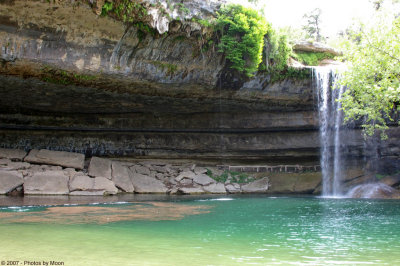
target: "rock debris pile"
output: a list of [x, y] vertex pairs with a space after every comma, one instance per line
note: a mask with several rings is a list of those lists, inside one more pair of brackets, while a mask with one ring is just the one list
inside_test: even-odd
[[21, 194], [28, 195], [111, 195], [119, 193], [148, 193], [181, 194], [224, 193], [259, 193], [266, 192], [269, 187], [269, 181], [267, 177], [256, 179], [252, 177], [246, 177], [237, 182], [228, 173], [226, 180], [218, 181], [214, 177], [223, 172], [215, 168], [212, 170], [192, 164], [173, 165], [163, 162], [146, 161], [142, 162], [126, 162], [97, 157], [87, 158], [82, 154], [69, 152], [43, 150], [32, 150], [28, 153], [22, 150], [0, 149], [0, 194], [15, 195]]

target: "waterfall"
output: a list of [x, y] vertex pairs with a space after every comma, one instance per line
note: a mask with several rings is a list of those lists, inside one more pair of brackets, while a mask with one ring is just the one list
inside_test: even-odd
[[320, 139], [321, 155], [320, 159], [322, 174], [322, 195], [338, 197], [342, 196], [344, 193], [342, 186], [343, 180], [343, 161], [342, 142], [341, 137], [345, 135], [346, 128], [342, 126], [343, 122], [343, 112], [340, 110], [341, 106], [340, 100], [345, 88], [337, 85], [338, 75], [330, 67], [315, 67], [313, 74], [316, 86], [318, 97], [319, 131]]

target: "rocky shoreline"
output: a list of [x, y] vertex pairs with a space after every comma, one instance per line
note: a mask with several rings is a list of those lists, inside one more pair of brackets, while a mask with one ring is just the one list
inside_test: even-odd
[[[52, 151], [43, 149], [26, 152], [22, 150], [6, 149], [0, 148], [0, 194], [13, 195], [59, 195], [82, 196], [94, 196], [113, 195], [123, 193], [134, 193], [145, 194], [149, 193], [168, 194], [217, 194], [240, 193], [313, 193], [320, 185], [320, 177], [317, 175], [311, 179], [287, 178], [290, 187], [272, 176], [268, 177], [268, 173], [264, 171], [257, 173], [246, 173], [245, 170], [260, 170], [280, 171], [290, 169], [298, 172], [310, 168], [284, 166], [265, 168], [256, 167], [250, 168], [236, 166], [198, 166], [192, 163], [172, 163], [152, 161], [130, 162], [97, 157], [85, 158], [84, 154], [59, 151]], [[296, 174], [301, 177], [301, 172]]]
[[[0, 195], [13, 196], [42, 196], [46, 195], [71, 196], [101, 196], [135, 194], [181, 195], [218, 194], [262, 193], [267, 194], [310, 194], [317, 195], [321, 193], [321, 174], [319, 166], [286, 165], [262, 166], [215, 165], [203, 163], [147, 160], [137, 161], [96, 157], [86, 158], [83, 154], [70, 152], [32, 149], [28, 152], [21, 150], [0, 148]], [[367, 173], [362, 169], [348, 169], [343, 185], [353, 198], [399, 198], [400, 174], [386, 176], [378, 180], [374, 174]]]

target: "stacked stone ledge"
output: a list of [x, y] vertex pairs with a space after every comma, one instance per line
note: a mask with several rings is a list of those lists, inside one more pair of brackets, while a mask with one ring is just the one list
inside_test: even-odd
[[29, 152], [0, 148], [0, 194], [13, 195], [69, 195], [73, 196], [104, 195], [113, 195], [119, 193], [151, 193], [174, 194], [202, 194], [209, 193], [216, 194], [239, 193], [260, 193], [267, 192], [269, 185], [269, 181], [267, 177], [245, 184], [240, 184], [227, 182], [223, 183], [218, 182], [206, 174], [208, 169], [191, 165], [174, 166], [163, 162], [144, 162], [134, 163], [110, 160], [105, 158], [91, 157], [88, 163], [88, 167], [85, 167], [85, 155], [77, 153], [34, 149]]

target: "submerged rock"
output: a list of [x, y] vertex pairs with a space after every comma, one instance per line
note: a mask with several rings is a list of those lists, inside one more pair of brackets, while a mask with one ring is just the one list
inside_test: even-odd
[[347, 196], [351, 198], [364, 198], [385, 199], [400, 199], [400, 191], [382, 183], [372, 183], [368, 184], [358, 185], [348, 192]]

